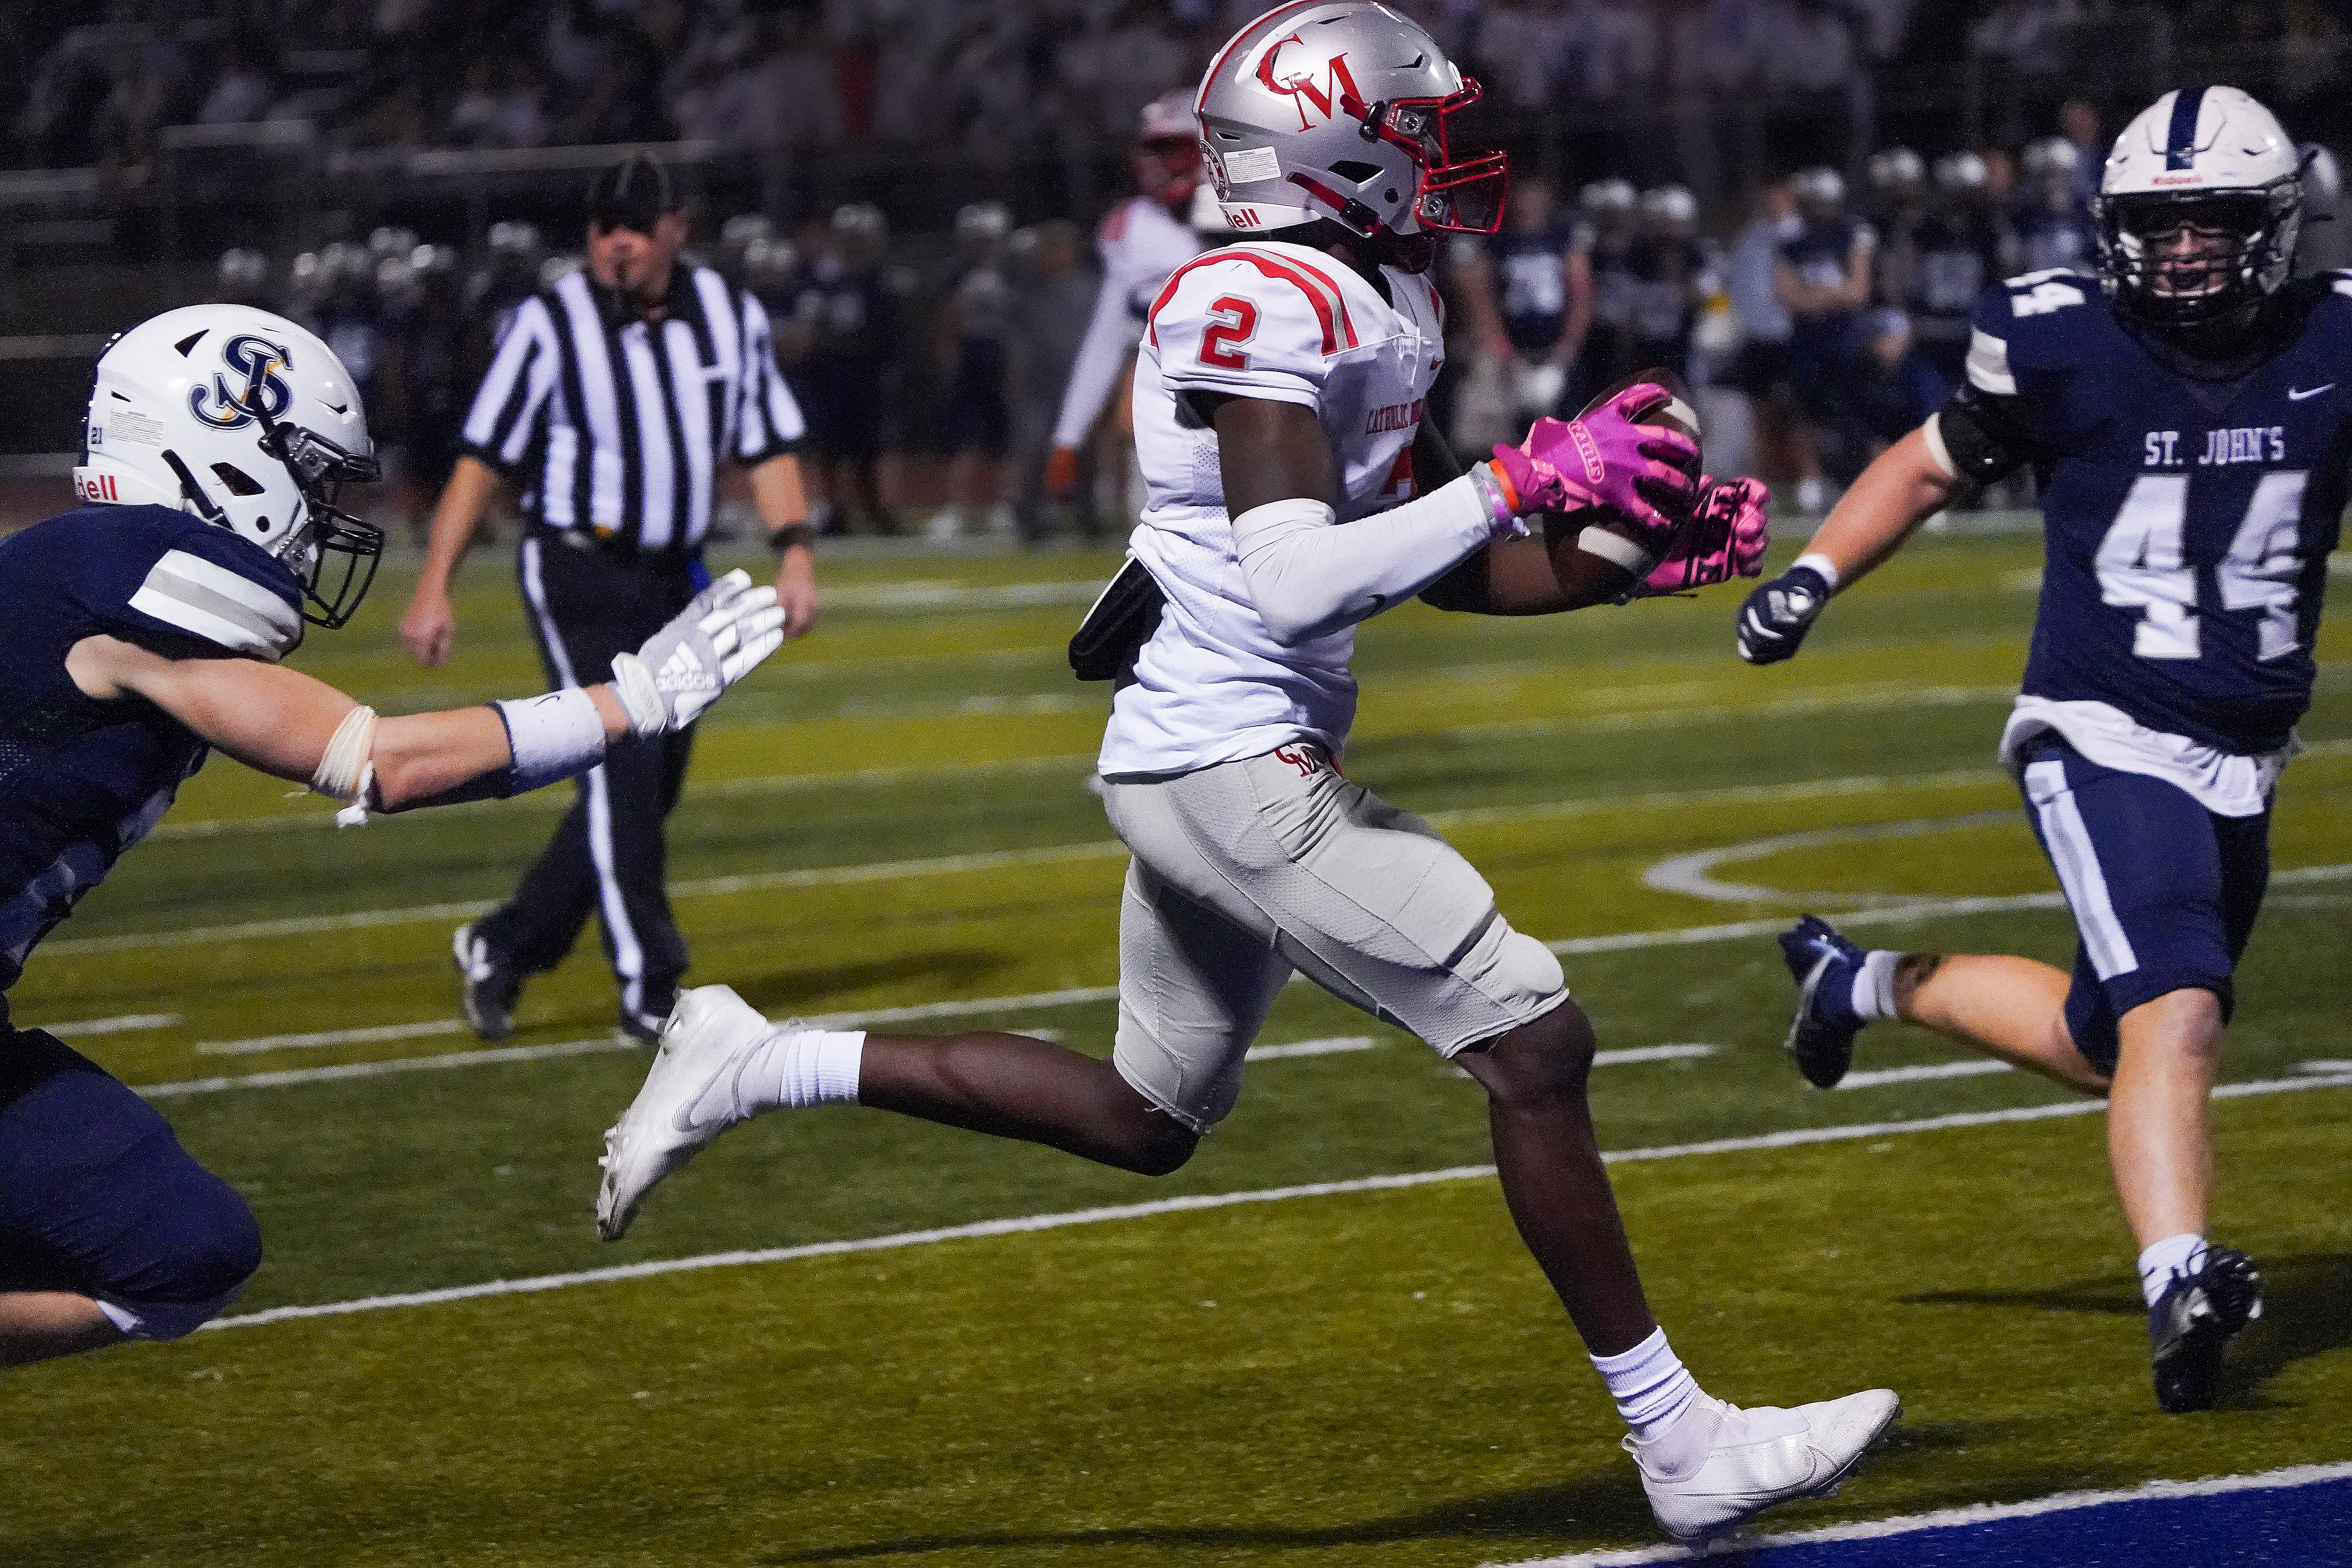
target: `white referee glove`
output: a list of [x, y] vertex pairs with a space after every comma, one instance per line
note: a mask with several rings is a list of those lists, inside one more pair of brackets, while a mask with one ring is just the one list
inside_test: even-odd
[[613, 662], [613, 688], [636, 735], [643, 737], [682, 729], [694, 721], [721, 693], [782, 645], [785, 616], [772, 585], [752, 587], [749, 574], [738, 568], [715, 581], [635, 653], [619, 654]]

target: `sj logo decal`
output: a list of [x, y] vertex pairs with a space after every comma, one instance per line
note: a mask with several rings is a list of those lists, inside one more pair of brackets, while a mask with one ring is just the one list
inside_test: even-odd
[[[189, 409], [200, 422], [217, 429], [234, 429], [255, 422], [257, 412], [275, 421], [286, 412], [291, 402], [290, 389], [278, 374], [288, 366], [288, 351], [282, 346], [248, 333], [231, 338], [222, 352], [226, 369], [215, 374], [210, 385], [200, 384], [190, 390]], [[242, 382], [236, 391], [231, 391], [231, 377]]]
[[1277, 63], [1285, 47], [1295, 43], [1305, 48], [1303, 38], [1297, 34], [1274, 41], [1260, 58], [1255, 75], [1267, 90], [1291, 98], [1299, 113], [1301, 132], [1311, 128], [1308, 113], [1310, 105], [1321, 119], [1329, 120], [1335, 101], [1342, 104], [1361, 99], [1341, 53], [1331, 58], [1323, 68], [1322, 79], [1318, 85], [1311, 67], [1295, 71]]

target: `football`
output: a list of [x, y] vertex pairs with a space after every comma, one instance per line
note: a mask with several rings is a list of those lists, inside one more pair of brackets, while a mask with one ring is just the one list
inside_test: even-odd
[[[1652, 546], [1655, 543], [1647, 531], [1621, 518], [1612, 508], [1585, 508], [1570, 516], [1546, 513], [1542, 520], [1546, 541], [1553, 557], [1554, 569], [1564, 586], [1591, 578], [1596, 570], [1622, 572], [1580, 550], [1577, 542], [1584, 528], [1598, 526]], [[1703, 439], [1698, 417], [1682, 377], [1664, 367], [1651, 367], [1622, 376], [1588, 400], [1579, 415], [1589, 414], [1630, 387], [1645, 383], [1664, 388], [1665, 395], [1642, 412], [1639, 422], [1675, 430], [1699, 445]], [[1703, 472], [1703, 446], [1697, 460]]]

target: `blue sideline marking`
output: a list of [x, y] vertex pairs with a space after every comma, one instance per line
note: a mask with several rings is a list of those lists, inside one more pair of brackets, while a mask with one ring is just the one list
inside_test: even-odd
[[[2158, 1482], [2135, 1491], [2067, 1494], [2021, 1503], [1964, 1510], [1756, 1539], [1744, 1547], [1722, 1545], [1706, 1562], [1722, 1568], [2147, 1568], [2161, 1563], [2190, 1568], [2352, 1568], [2352, 1465], [2330, 1465], [2184, 1483]], [[1548, 1559], [1521, 1568], [1616, 1568], [1692, 1560], [1681, 1548], [1661, 1547]]]

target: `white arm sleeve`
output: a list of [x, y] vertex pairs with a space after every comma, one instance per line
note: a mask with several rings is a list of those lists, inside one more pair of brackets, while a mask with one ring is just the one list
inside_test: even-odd
[[1303, 498], [1260, 505], [1231, 520], [1239, 562], [1252, 599], [1276, 643], [1286, 647], [1351, 626], [1419, 593], [1489, 540], [1496, 531], [1490, 505], [1469, 473], [1437, 489], [1391, 510], [1339, 527], [1328, 504]]
[[1116, 268], [1106, 275], [1087, 331], [1074, 362], [1053, 436], [1055, 447], [1082, 447], [1112, 392], [1128, 355], [1142, 335], [1143, 323], [1133, 316], [1129, 305], [1129, 292]]

